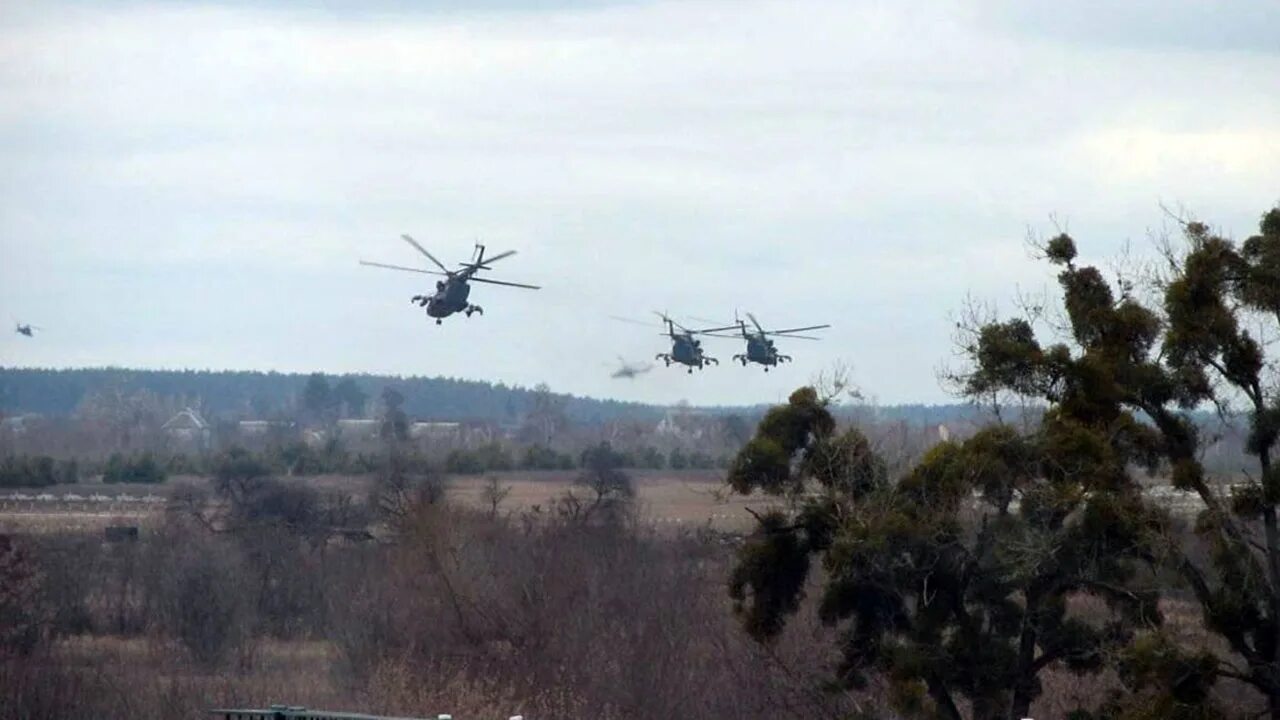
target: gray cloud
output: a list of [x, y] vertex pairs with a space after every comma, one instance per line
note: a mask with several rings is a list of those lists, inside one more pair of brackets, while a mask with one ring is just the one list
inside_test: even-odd
[[1059, 3], [1002, 0], [987, 4], [984, 9], [996, 23], [1005, 24], [1014, 34], [1028, 34], [1066, 43], [1142, 49], [1154, 51], [1179, 50], [1214, 52], [1256, 52], [1274, 55], [1280, 54], [1275, 29], [1280, 23], [1280, 5], [1266, 0], [1242, 0], [1228, 4], [1198, 0], [1175, 2], [1140, 0], [1117, 3], [1100, 1]]

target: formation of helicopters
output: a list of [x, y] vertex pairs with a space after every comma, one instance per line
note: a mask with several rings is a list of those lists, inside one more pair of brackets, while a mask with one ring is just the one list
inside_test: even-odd
[[[732, 359], [744, 366], [758, 363], [767, 373], [770, 368], [792, 360], [791, 356], [779, 352], [773, 339], [777, 337], [816, 340], [821, 339], [800, 333], [830, 328], [829, 323], [777, 330], [766, 330], [751, 312], [745, 313], [752, 326], [735, 314], [735, 323], [692, 330], [664, 313], [655, 312], [663, 324], [663, 335], [671, 341], [671, 350], [654, 356], [668, 367], [674, 364], [686, 366], [687, 372], [719, 364], [719, 360], [703, 352], [701, 336], [745, 340], [745, 352], [733, 355]], [[437, 269], [413, 267], [361, 260], [362, 265], [407, 272], [440, 276], [432, 293], [412, 296], [411, 302], [421, 307], [440, 325], [446, 317], [459, 313], [469, 316], [484, 313], [483, 307], [470, 302], [471, 282], [534, 290], [541, 286], [477, 277], [478, 272], [492, 270], [491, 264], [515, 255], [516, 251], [510, 250], [486, 257], [486, 245], [476, 243], [471, 261], [458, 263], [459, 269], [451, 270], [409, 235], [402, 235], [403, 240], [433, 264]], [[610, 374], [614, 379], [633, 379], [648, 372], [654, 367], [647, 363], [632, 363], [619, 356], [619, 366]], [[38, 326], [16, 322], [15, 333], [34, 338]]]
[[[790, 362], [792, 358], [779, 352], [772, 338], [779, 337], [813, 340], [821, 338], [796, 334], [829, 328], [828, 323], [778, 330], [765, 330], [753, 314], [747, 312], [752, 328], [735, 313], [735, 322], [730, 325], [691, 330], [664, 313], [656, 313], [664, 324], [665, 332], [660, 333], [671, 340], [671, 352], [658, 353], [654, 360], [662, 360], [668, 368], [673, 364], [686, 366], [688, 372], [719, 364], [719, 360], [703, 352], [700, 336], [745, 340], [745, 352], [733, 356], [733, 360], [741, 363], [744, 367], [752, 363], [762, 365], [765, 371], [782, 363]], [[476, 277], [477, 272], [491, 270], [490, 264], [517, 254], [513, 249], [486, 257], [486, 246], [477, 242], [471, 262], [458, 263], [461, 269], [452, 271], [409, 235], [402, 235], [402, 239], [430, 261], [438, 270], [419, 268], [361, 260], [361, 265], [401, 271], [442, 276], [432, 294], [412, 296], [411, 302], [423, 308], [440, 325], [444, 318], [460, 312], [469, 317], [476, 313], [483, 314], [483, 308], [469, 302], [470, 281], [537, 291], [539, 286]], [[632, 379], [651, 370], [651, 365], [630, 363], [619, 356], [620, 366], [610, 374], [615, 378]], [[735, 335], [719, 334], [737, 330]]]
[[[780, 353], [771, 337], [781, 337], [814, 340], [821, 338], [796, 333], [830, 328], [830, 324], [824, 324], [777, 330], [765, 330], [752, 313], [748, 312], [747, 315], [755, 329], [749, 329], [745, 321], [735, 315], [735, 324], [694, 330], [684, 326], [664, 313], [656, 313], [666, 326], [666, 332], [662, 333], [672, 341], [672, 350], [667, 353], [659, 353], [654, 359], [663, 360], [668, 367], [674, 364], [686, 365], [689, 373], [696, 369], [700, 370], [709, 365], [719, 365], [719, 360], [704, 353], [699, 336], [735, 339], [743, 339], [746, 344], [745, 352], [735, 355], [731, 358], [745, 367], [751, 363], [763, 365], [765, 372], [781, 363], [792, 361], [791, 356]], [[726, 335], [721, 333], [737, 329], [739, 335]]]

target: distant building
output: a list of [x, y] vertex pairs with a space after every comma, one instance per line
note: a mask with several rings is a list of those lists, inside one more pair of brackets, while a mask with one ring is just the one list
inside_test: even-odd
[[409, 436], [413, 439], [442, 440], [456, 441], [461, 439], [463, 434], [463, 427], [461, 423], [455, 422], [413, 422], [409, 427]]
[[339, 419], [336, 424], [338, 432], [344, 439], [353, 440], [364, 440], [378, 438], [382, 422], [372, 419]]
[[287, 429], [293, 424], [289, 422], [281, 420], [242, 420], [237, 423], [237, 428], [240, 434], [247, 437], [260, 436], [265, 435], [274, 429]]
[[211, 429], [208, 423], [195, 411], [190, 408], [184, 408], [162, 425], [161, 430], [173, 441], [185, 449], [204, 450], [208, 447], [211, 434]]

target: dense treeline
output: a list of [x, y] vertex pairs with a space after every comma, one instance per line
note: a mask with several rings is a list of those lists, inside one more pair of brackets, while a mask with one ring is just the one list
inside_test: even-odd
[[[309, 374], [264, 372], [185, 370], [179, 371], [109, 368], [59, 369], [0, 367], [0, 412], [69, 415], [89, 394], [112, 390], [131, 392], [144, 390], [161, 397], [177, 397], [199, 402], [210, 416], [267, 418], [292, 414], [300, 398], [305, 398]], [[387, 387], [404, 396], [403, 410], [411, 417], [427, 420], [472, 420], [499, 423], [514, 423], [534, 409], [541, 389], [448, 378], [402, 377], [363, 374], [328, 376], [334, 386], [349, 379], [366, 398], [378, 398]], [[933, 405], [911, 404], [884, 406], [851, 405], [838, 414], [865, 416], [880, 422], [903, 422], [919, 425], [976, 421], [982, 415], [969, 403]], [[657, 406], [556, 394], [568, 419], [582, 424], [619, 420], [658, 421], [667, 410]], [[740, 414], [753, 418], [764, 413], [765, 406], [701, 408], [715, 415]]]
[[[616, 467], [631, 470], [703, 470], [728, 467], [729, 456], [674, 448], [667, 453], [649, 445], [635, 449], [614, 449], [606, 442], [591, 446], [576, 455], [540, 445], [508, 446], [494, 442], [474, 448], [457, 448], [438, 458], [417, 451], [401, 452], [400, 461], [418, 472], [442, 471], [454, 475], [475, 475], [493, 472], [574, 470], [587, 465], [592, 454], [607, 453]], [[174, 476], [212, 476], [225, 453], [201, 455], [142, 453], [113, 453], [104, 461], [62, 460], [40, 455], [11, 455], [0, 459], [0, 488], [37, 488], [76, 483], [99, 476], [104, 483], [159, 484]], [[349, 452], [336, 443], [317, 449], [300, 442], [253, 451], [235, 448], [230, 451], [242, 453], [273, 475], [295, 477], [326, 475], [369, 475], [383, 472], [388, 462], [384, 453]]]
[[[115, 390], [126, 392], [146, 391], [162, 397], [178, 397], [198, 401], [210, 416], [266, 418], [293, 412], [298, 398], [302, 397], [310, 375], [268, 372], [184, 370], [180, 371], [107, 368], [61, 369], [25, 368], [0, 368], [0, 409], [10, 413], [69, 414], [91, 393]], [[516, 422], [533, 408], [541, 389], [448, 378], [406, 377], [361, 374], [330, 377], [336, 382], [350, 380], [369, 398], [379, 397], [385, 388], [392, 388], [404, 398], [403, 410], [412, 417], [428, 420], [473, 420], [500, 423]], [[576, 422], [598, 422], [621, 419], [657, 421], [663, 414], [663, 408], [634, 403], [559, 395], [568, 418]]]
[[7, 456], [0, 460], [0, 488], [31, 488], [46, 487], [62, 483], [74, 483], [79, 481], [79, 469], [76, 461], [59, 461], [47, 456], [27, 456]]

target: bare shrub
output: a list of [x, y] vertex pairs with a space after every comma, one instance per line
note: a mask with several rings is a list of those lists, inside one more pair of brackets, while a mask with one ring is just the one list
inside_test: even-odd
[[0, 535], [0, 655], [7, 653], [26, 655], [33, 651], [43, 635], [43, 621], [44, 609], [40, 606], [42, 577], [27, 551], [7, 535]]
[[248, 605], [243, 581], [243, 564], [232, 546], [207, 537], [194, 526], [176, 524], [166, 527], [160, 542], [152, 546], [153, 554], [149, 559], [156, 571], [148, 578], [158, 629], [179, 640], [195, 661], [206, 667], [220, 667], [233, 655], [243, 650], [248, 637]]
[[[169, 513], [164, 525], [140, 538], [132, 567], [110, 546], [85, 538], [46, 538], [35, 550], [38, 566], [59, 589], [46, 602], [82, 606], [99, 634], [67, 636], [30, 658], [26, 667], [0, 666], [0, 698], [18, 697], [19, 709], [0, 711], [0, 719], [59, 717], [129, 718], [194, 717], [210, 706], [246, 707], [281, 701], [327, 709], [419, 715], [447, 712], [469, 717], [564, 717], [646, 718], [655, 716], [837, 718], [874, 706], [865, 698], [830, 692], [821, 684], [835, 656], [815, 614], [798, 620], [773, 646], [764, 649], [746, 638], [734, 621], [722, 588], [732, 548], [714, 533], [660, 534], [629, 511], [625, 522], [575, 522], [548, 512], [496, 516], [443, 503], [414, 502], [398, 522], [392, 543], [310, 543], [271, 512], [259, 523], [205, 525], [188, 513]], [[110, 620], [122, 606], [127, 617], [148, 619], [144, 627]]]
[[502, 485], [498, 477], [491, 475], [487, 479], [480, 492], [481, 502], [489, 508], [489, 518], [495, 518], [498, 514], [499, 507], [511, 492], [513, 488], [509, 485]]
[[554, 712], [551, 717], [759, 716], [834, 717], [855, 707], [849, 697], [827, 692], [817, 681], [831, 654], [813, 652], [812, 639], [795, 632], [796, 643], [767, 653], [753, 646], [736, 627], [722, 592], [728, 550], [708, 537], [662, 537], [638, 524], [577, 523], [553, 516], [517, 524], [441, 504], [422, 508], [404, 524], [399, 545], [385, 549], [384, 564], [361, 575], [362, 594], [341, 600], [342, 608], [331, 613], [331, 634], [343, 649], [344, 667], [360, 668], [396, 712], [436, 712], [449, 709], [448, 697], [466, 695], [493, 712]]

